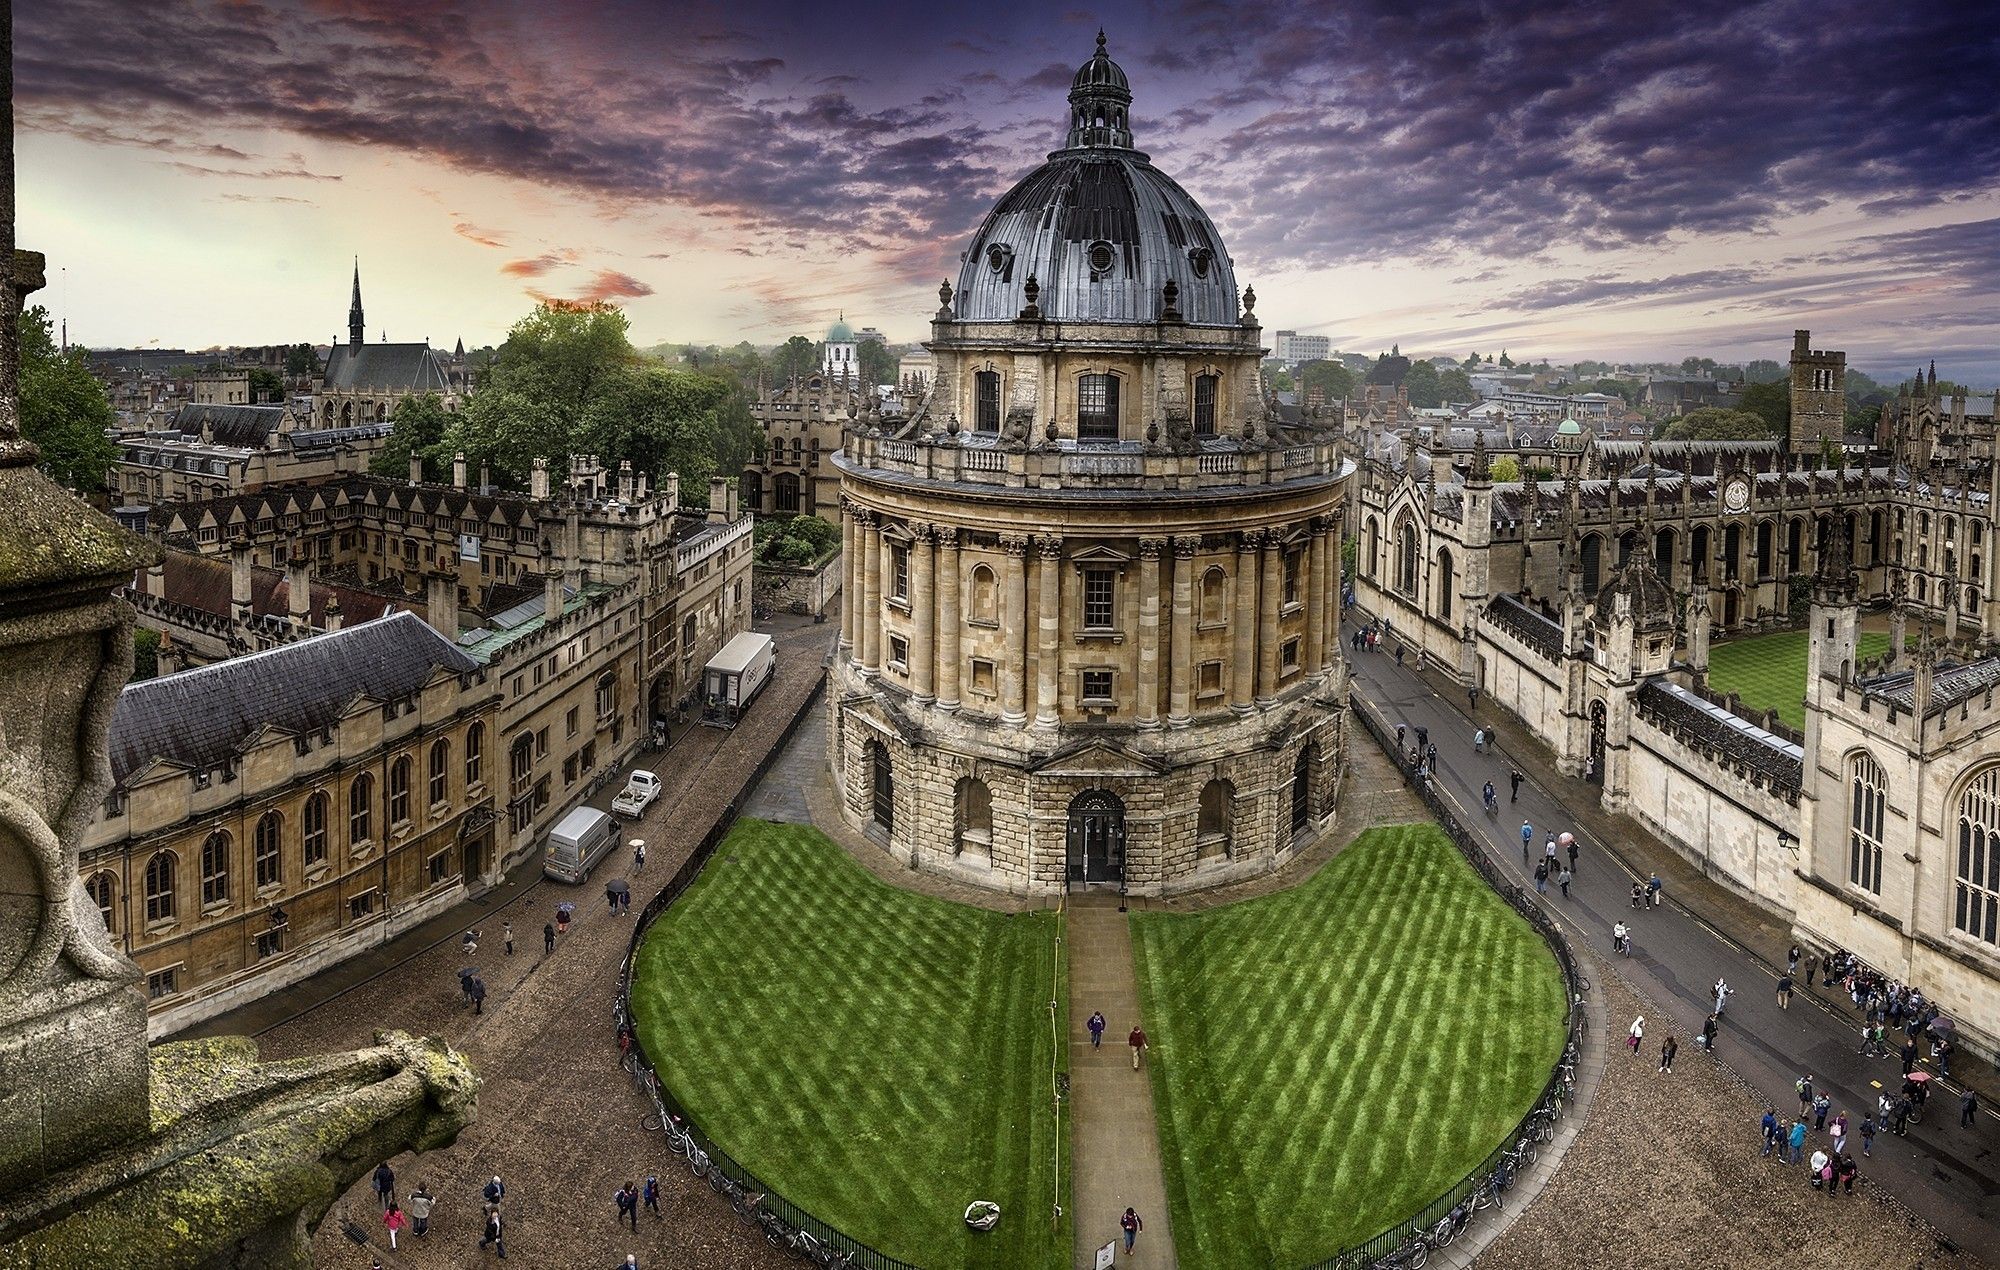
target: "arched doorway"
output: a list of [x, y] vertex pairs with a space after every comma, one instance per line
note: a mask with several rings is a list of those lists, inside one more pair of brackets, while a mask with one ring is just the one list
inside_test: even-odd
[[1071, 885], [1124, 884], [1124, 804], [1113, 794], [1103, 789], [1092, 789], [1077, 795], [1068, 808], [1067, 845], [1068, 879]]
[[1601, 699], [1593, 702], [1590, 708], [1590, 755], [1586, 778], [1594, 783], [1602, 784], [1604, 780], [1604, 770], [1607, 720], [1606, 705]]

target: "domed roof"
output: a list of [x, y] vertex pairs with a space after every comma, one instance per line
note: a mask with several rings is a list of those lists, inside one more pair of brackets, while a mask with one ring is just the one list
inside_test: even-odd
[[1577, 435], [1581, 433], [1581, 426], [1575, 418], [1569, 418], [1562, 421], [1556, 430], [1558, 434], [1569, 435]]
[[1595, 611], [1599, 624], [1606, 624], [1615, 612], [1617, 596], [1629, 596], [1631, 614], [1637, 629], [1642, 632], [1671, 631], [1675, 625], [1675, 603], [1673, 593], [1656, 569], [1650, 545], [1650, 527], [1642, 533], [1641, 541], [1623, 566], [1616, 571], [1600, 590], [1595, 599]]
[[828, 343], [847, 343], [854, 342], [855, 337], [852, 327], [844, 321], [844, 313], [828, 330], [825, 338]]
[[1129, 323], [1158, 321], [1165, 306], [1165, 284], [1176, 284], [1175, 306], [1186, 323], [1230, 327], [1239, 323], [1239, 301], [1232, 263], [1209, 216], [1181, 187], [1132, 146], [1127, 109], [1131, 97], [1124, 72], [1105, 53], [1101, 35], [1098, 51], [1078, 72], [1069, 95], [1071, 107], [1068, 143], [998, 200], [965, 252], [952, 311], [962, 321], [1014, 321], [1028, 304], [1026, 284], [1033, 277], [1042, 318], [1066, 322]]

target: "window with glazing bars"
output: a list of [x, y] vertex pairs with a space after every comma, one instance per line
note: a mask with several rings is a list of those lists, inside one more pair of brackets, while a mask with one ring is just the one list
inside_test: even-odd
[[1119, 435], [1119, 411], [1118, 382], [1115, 376], [1098, 374], [1083, 375], [1080, 380], [1078, 406], [1078, 438], [1116, 440]]
[[976, 373], [976, 429], [981, 432], [996, 433], [1000, 430], [1000, 375], [992, 370]]
[[1114, 626], [1114, 572], [1109, 569], [1089, 569], [1084, 572], [1084, 591], [1083, 602], [1084, 624], [1087, 629], [1107, 629]]

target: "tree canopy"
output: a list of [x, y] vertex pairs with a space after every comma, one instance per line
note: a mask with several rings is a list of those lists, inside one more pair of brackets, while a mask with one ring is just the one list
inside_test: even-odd
[[440, 480], [449, 474], [453, 453], [443, 446], [452, 419], [437, 394], [404, 397], [392, 413], [393, 429], [382, 449], [370, 460], [370, 471], [378, 475], [401, 478], [407, 475], [411, 455], [422, 458], [425, 479]]
[[116, 420], [102, 386], [89, 371], [86, 350], [77, 345], [66, 350], [56, 347], [49, 310], [37, 304], [19, 315], [18, 328], [21, 348], [20, 397], [22, 435], [40, 448], [40, 466], [57, 481], [85, 493], [101, 491], [119, 450], [105, 434]]
[[1521, 479], [1521, 468], [1518, 458], [1511, 454], [1504, 454], [1490, 461], [1489, 468], [1491, 479], [1498, 482], [1513, 482]]
[[1328, 360], [1312, 360], [1303, 364], [1298, 371], [1299, 384], [1303, 391], [1320, 390], [1329, 405], [1344, 400], [1353, 394], [1357, 377], [1341, 363]]
[[1402, 382], [1412, 406], [1418, 408], [1433, 408], [1443, 404], [1444, 398], [1438, 371], [1428, 360], [1420, 360], [1410, 364]]
[[820, 357], [813, 341], [801, 335], [793, 335], [777, 348], [773, 356], [773, 371], [778, 381], [782, 383], [796, 376], [802, 378], [811, 373], [820, 363]]
[[313, 344], [302, 342], [288, 348], [285, 361], [285, 373], [289, 375], [300, 376], [321, 374], [323, 368]]
[[1790, 391], [1788, 383], [1772, 381], [1747, 383], [1740, 396], [1740, 410], [1759, 416], [1764, 420], [1772, 435], [1787, 435], [1790, 427]]
[[1763, 416], [1749, 412], [1719, 407], [1705, 407], [1693, 411], [1667, 424], [1661, 435], [1668, 440], [1743, 440], [1768, 439], [1777, 435]]
[[1475, 403], [1479, 399], [1477, 391], [1473, 386], [1468, 375], [1463, 369], [1451, 368], [1442, 371], [1437, 377], [1442, 401], [1446, 403], [1459, 404]]
[[866, 385], [895, 385], [898, 380], [899, 359], [889, 349], [885, 342], [879, 339], [864, 339], [859, 342], [857, 353], [861, 382]]

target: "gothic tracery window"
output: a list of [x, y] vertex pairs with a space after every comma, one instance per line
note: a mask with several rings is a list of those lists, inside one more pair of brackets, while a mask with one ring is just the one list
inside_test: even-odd
[[2000, 766], [1989, 767], [1966, 787], [1959, 799], [1957, 822], [1958, 836], [1953, 909], [1955, 929], [1988, 943], [2000, 943]]
[[1886, 796], [1886, 779], [1880, 766], [1868, 754], [1860, 753], [1851, 758], [1848, 771], [1850, 791], [1849, 814], [1850, 861], [1850, 883], [1880, 895]]

